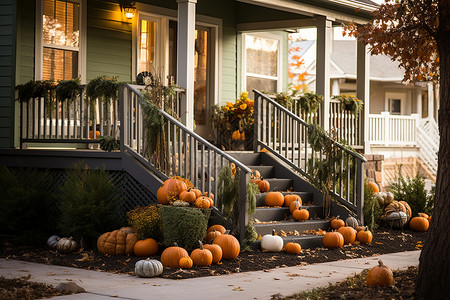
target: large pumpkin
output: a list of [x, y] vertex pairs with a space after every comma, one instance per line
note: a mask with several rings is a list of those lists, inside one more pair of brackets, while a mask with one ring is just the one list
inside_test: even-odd
[[176, 199], [179, 198], [180, 193], [187, 190], [188, 189], [186, 183], [180, 180], [173, 178], [172, 178], [165, 181], [162, 187], [159, 188], [157, 192], [157, 199], [160, 204], [169, 204], [169, 203], [172, 199]]
[[343, 226], [338, 229], [338, 232], [341, 233], [344, 238], [344, 244], [350, 244], [354, 242], [355, 242], [357, 233], [355, 229], [349, 226]]
[[144, 240], [137, 241], [134, 246], [134, 254], [137, 256], [153, 256], [157, 254], [158, 252], [158, 244], [155, 239], [150, 238], [148, 238]]
[[265, 197], [265, 204], [268, 206], [283, 206], [284, 202], [284, 197], [282, 193], [280, 192], [269, 192]]
[[189, 255], [187, 251], [183, 248], [179, 247], [175, 242], [174, 246], [166, 248], [161, 255], [161, 263], [166, 267], [176, 268], [180, 268], [180, 259], [184, 257], [189, 257]]
[[410, 229], [415, 230], [413, 231], [425, 232], [427, 231], [429, 227], [429, 223], [428, 219], [418, 215], [418, 216], [415, 217], [411, 219], [409, 225]]
[[217, 237], [216, 237], [213, 243], [218, 245], [222, 248], [223, 254], [222, 258], [226, 260], [233, 259], [237, 257], [239, 255], [240, 251], [240, 245], [238, 240], [232, 235], [227, 234], [223, 234]]
[[394, 281], [393, 274], [390, 268], [384, 265], [383, 264], [381, 260], [379, 260], [379, 265], [374, 267], [370, 269], [367, 275], [366, 282], [367, 286], [379, 286], [381, 287], [391, 285], [395, 282]]
[[341, 233], [337, 232], [327, 232], [323, 237], [323, 244], [325, 247], [332, 248], [341, 248], [344, 244], [344, 238]]
[[97, 247], [99, 252], [104, 254], [115, 255], [124, 255], [133, 254], [134, 248], [135, 243], [139, 240], [137, 233], [130, 227], [123, 227], [118, 230], [113, 230], [115, 231], [105, 233], [100, 236], [97, 241]]

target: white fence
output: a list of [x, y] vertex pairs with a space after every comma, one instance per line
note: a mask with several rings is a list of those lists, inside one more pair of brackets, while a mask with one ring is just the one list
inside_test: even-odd
[[417, 146], [417, 128], [420, 118], [420, 114], [413, 114], [409, 116], [397, 115], [392, 115], [387, 112], [383, 112], [380, 114], [369, 114], [369, 141], [371, 145], [376, 145], [393, 146], [397, 145], [408, 146]]

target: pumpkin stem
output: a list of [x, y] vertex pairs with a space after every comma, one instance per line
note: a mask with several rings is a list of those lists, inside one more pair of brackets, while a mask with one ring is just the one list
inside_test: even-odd
[[272, 235], [275, 236], [276, 234], [274, 233], [276, 233], [274, 228], [273, 230], [272, 228]]
[[174, 242], [174, 247], [178, 247], [178, 246], [177, 242]]
[[383, 267], [384, 265], [381, 259], [379, 259], [378, 264], [379, 262], [379, 267]]
[[203, 244], [199, 239], [199, 246], [200, 250], [203, 250]]

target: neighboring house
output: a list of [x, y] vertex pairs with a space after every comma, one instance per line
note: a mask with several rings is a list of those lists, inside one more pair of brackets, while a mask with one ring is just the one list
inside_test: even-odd
[[[397, 165], [403, 164], [403, 175], [412, 176], [419, 172], [435, 182], [437, 167], [437, 154], [439, 139], [436, 121], [438, 108], [437, 93], [436, 88], [432, 83], [422, 82], [403, 82], [404, 72], [399, 66], [388, 57], [383, 55], [370, 56], [370, 98], [365, 101], [369, 106], [368, 114], [364, 121], [364, 126], [367, 130], [364, 135], [364, 142], [353, 146], [363, 146], [365, 155], [384, 155], [383, 179], [377, 181], [385, 185], [397, 176]], [[331, 87], [330, 96], [344, 94], [356, 95], [356, 40], [334, 40], [332, 44], [331, 56], [330, 81]], [[314, 40], [307, 40], [292, 43], [291, 47], [300, 47], [298, 54], [305, 60], [305, 70], [310, 74], [306, 78], [308, 89], [315, 90], [315, 60], [316, 44]]]

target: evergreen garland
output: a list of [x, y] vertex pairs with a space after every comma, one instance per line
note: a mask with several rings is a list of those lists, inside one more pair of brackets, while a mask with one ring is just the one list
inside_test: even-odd
[[60, 81], [56, 87], [55, 92], [57, 101], [68, 101], [70, 102], [75, 100], [80, 94], [80, 78], [77, 78], [69, 80], [64, 80]]
[[157, 147], [158, 137], [162, 131], [164, 122], [164, 119], [159, 108], [151, 100], [148, 93], [145, 93], [143, 99], [141, 97], [141, 104], [143, 109], [144, 115], [144, 119], [146, 131], [146, 154], [151, 157], [155, 152]]

